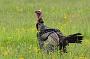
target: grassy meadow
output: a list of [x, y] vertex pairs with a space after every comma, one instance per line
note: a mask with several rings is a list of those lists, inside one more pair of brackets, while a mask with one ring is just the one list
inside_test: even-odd
[[[0, 59], [90, 59], [90, 0], [0, 0]], [[35, 26], [36, 22], [36, 18], [34, 12], [36, 10], [37, 10], [40, 9], [44, 12], [43, 13], [45, 23], [47, 26], [60, 29], [63, 33], [65, 35], [67, 35], [79, 32], [83, 34], [84, 35], [84, 39], [82, 43], [83, 44], [71, 44], [68, 46], [67, 47], [68, 53], [62, 54], [58, 52], [59, 51], [53, 53], [47, 54], [41, 51], [38, 46], [38, 43], [36, 35], [37, 30], [36, 30]]]

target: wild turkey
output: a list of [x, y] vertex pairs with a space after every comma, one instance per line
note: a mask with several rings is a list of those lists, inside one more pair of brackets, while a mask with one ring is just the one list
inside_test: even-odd
[[60, 48], [58, 49], [63, 51], [64, 52], [68, 52], [66, 50], [66, 46], [70, 43], [81, 43], [83, 38], [82, 34], [80, 33], [73, 34], [66, 36], [65, 37], [59, 29], [50, 28], [44, 25], [44, 22], [42, 16], [43, 18], [41, 10], [36, 10], [38, 11], [35, 11], [37, 17], [37, 21], [36, 26], [38, 33], [37, 31], [37, 36], [39, 44], [40, 49], [43, 49], [47, 51], [53, 51], [59, 48], [58, 47]]

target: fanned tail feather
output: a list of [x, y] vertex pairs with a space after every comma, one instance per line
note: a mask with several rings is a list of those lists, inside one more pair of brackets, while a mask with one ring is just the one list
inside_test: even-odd
[[69, 43], [81, 43], [83, 39], [83, 37], [81, 33], [78, 33], [70, 35], [65, 38], [68, 42]]

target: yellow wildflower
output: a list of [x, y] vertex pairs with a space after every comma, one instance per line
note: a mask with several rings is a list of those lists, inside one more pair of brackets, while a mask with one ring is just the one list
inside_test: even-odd
[[78, 59], [88, 59], [86, 57], [82, 56]]
[[67, 18], [67, 16], [64, 16], [65, 21]]
[[3, 52], [3, 55], [6, 56], [9, 54], [7, 50]]
[[26, 59], [22, 56], [20, 56], [19, 59]]

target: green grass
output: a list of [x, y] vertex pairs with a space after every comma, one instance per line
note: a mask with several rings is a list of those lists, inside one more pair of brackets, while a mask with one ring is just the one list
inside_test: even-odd
[[[0, 0], [0, 59], [89, 59], [90, 57], [90, 24], [90, 0], [12, 0]], [[37, 31], [35, 27], [36, 21], [36, 20], [35, 16], [34, 11], [37, 10], [40, 9], [43, 11], [45, 24], [50, 27], [57, 28], [58, 28], [66, 35], [72, 34], [78, 32], [82, 33], [84, 35], [84, 39], [82, 43], [83, 44], [71, 44], [67, 47], [68, 53], [61, 55], [61, 53], [57, 52], [49, 54], [49, 55], [40, 51], [40, 49], [38, 47], [38, 42], [36, 37], [36, 33]]]

